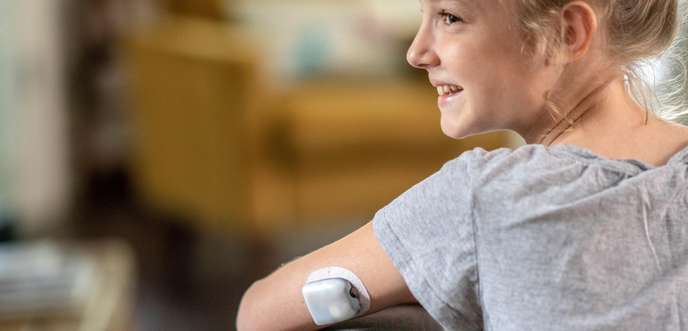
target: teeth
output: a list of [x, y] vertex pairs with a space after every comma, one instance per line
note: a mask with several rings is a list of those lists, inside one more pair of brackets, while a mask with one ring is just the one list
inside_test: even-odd
[[462, 89], [457, 86], [453, 85], [439, 85], [441, 86], [437, 86], [437, 91], [440, 96], [446, 95], [462, 91]]

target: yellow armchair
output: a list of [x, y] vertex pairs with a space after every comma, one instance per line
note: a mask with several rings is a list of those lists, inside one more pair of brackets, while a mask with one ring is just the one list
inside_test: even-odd
[[449, 139], [440, 132], [435, 91], [426, 84], [403, 81], [370, 82], [366, 83], [329, 81], [310, 82], [276, 93], [261, 83], [259, 52], [244, 35], [217, 22], [176, 18], [149, 30], [136, 33], [123, 44], [131, 87], [131, 117], [134, 130], [132, 162], [139, 191], [153, 206], [186, 215], [200, 226], [229, 231], [252, 231], [267, 235], [288, 228], [292, 229], [330, 221], [358, 219], [366, 222], [377, 209], [463, 151], [476, 146], [491, 148], [512, 144], [512, 136], [505, 134], [496, 134], [459, 141]]

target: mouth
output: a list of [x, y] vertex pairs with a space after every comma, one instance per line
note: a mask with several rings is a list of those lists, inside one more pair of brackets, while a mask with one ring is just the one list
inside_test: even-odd
[[457, 94], [463, 91], [463, 88], [456, 85], [450, 85], [446, 84], [448, 85], [440, 85], [436, 86], [439, 98], [440, 97], [449, 97]]
[[460, 86], [434, 80], [431, 80], [432, 85], [436, 87], [438, 95], [438, 106], [440, 110], [444, 110], [452, 108], [454, 104], [460, 100], [459, 96], [460, 96], [464, 89]]

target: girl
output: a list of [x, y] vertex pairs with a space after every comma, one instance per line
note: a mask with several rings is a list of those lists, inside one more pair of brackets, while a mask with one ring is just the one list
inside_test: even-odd
[[430, 83], [438, 90], [442, 131], [450, 137], [459, 138], [495, 130], [514, 130], [529, 144], [514, 150], [502, 149], [490, 152], [479, 149], [466, 152], [377, 212], [373, 221], [341, 240], [290, 263], [254, 284], [245, 294], [239, 311], [238, 330], [316, 330], [300, 291], [310, 272], [328, 266], [338, 266], [354, 272], [370, 291], [370, 312], [404, 303], [419, 303], [447, 330], [686, 330], [688, 321], [688, 128], [662, 119], [648, 111], [628, 87], [634, 85], [633, 63], [657, 55], [670, 46], [678, 26], [678, 0], [421, 0], [423, 22], [407, 54], [410, 65], [427, 71]]

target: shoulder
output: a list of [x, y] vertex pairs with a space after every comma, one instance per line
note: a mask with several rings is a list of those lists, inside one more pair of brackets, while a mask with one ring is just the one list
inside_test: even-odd
[[462, 163], [466, 163], [484, 165], [503, 163], [509, 163], [518, 164], [531, 163], [550, 162], [562, 159], [560, 153], [554, 153], [549, 149], [543, 145], [531, 144], [522, 146], [515, 148], [500, 148], [488, 151], [482, 148], [475, 148], [465, 152], [455, 159], [449, 162]]
[[529, 172], [537, 168], [560, 168], [563, 163], [570, 163], [571, 159], [567, 159], [564, 154], [553, 151], [542, 145], [536, 145], [524, 145], [514, 149], [508, 148], [501, 148], [489, 151], [479, 148], [472, 149], [463, 153], [458, 157], [446, 163], [442, 170], [449, 171], [460, 169], [474, 175], [478, 176], [482, 175], [492, 177], [507, 175], [526, 171]]
[[552, 192], [571, 191], [589, 192], [593, 189], [612, 186], [625, 178], [626, 173], [600, 163], [591, 155], [569, 146], [547, 147], [540, 145], [526, 145], [513, 149], [504, 148], [491, 151], [476, 149], [468, 151], [445, 165], [447, 169], [442, 170], [446, 181], [452, 183], [465, 183], [474, 201], [489, 201], [503, 203], [511, 199], [528, 197], [533, 198], [545, 198], [542, 194], [549, 196]]

